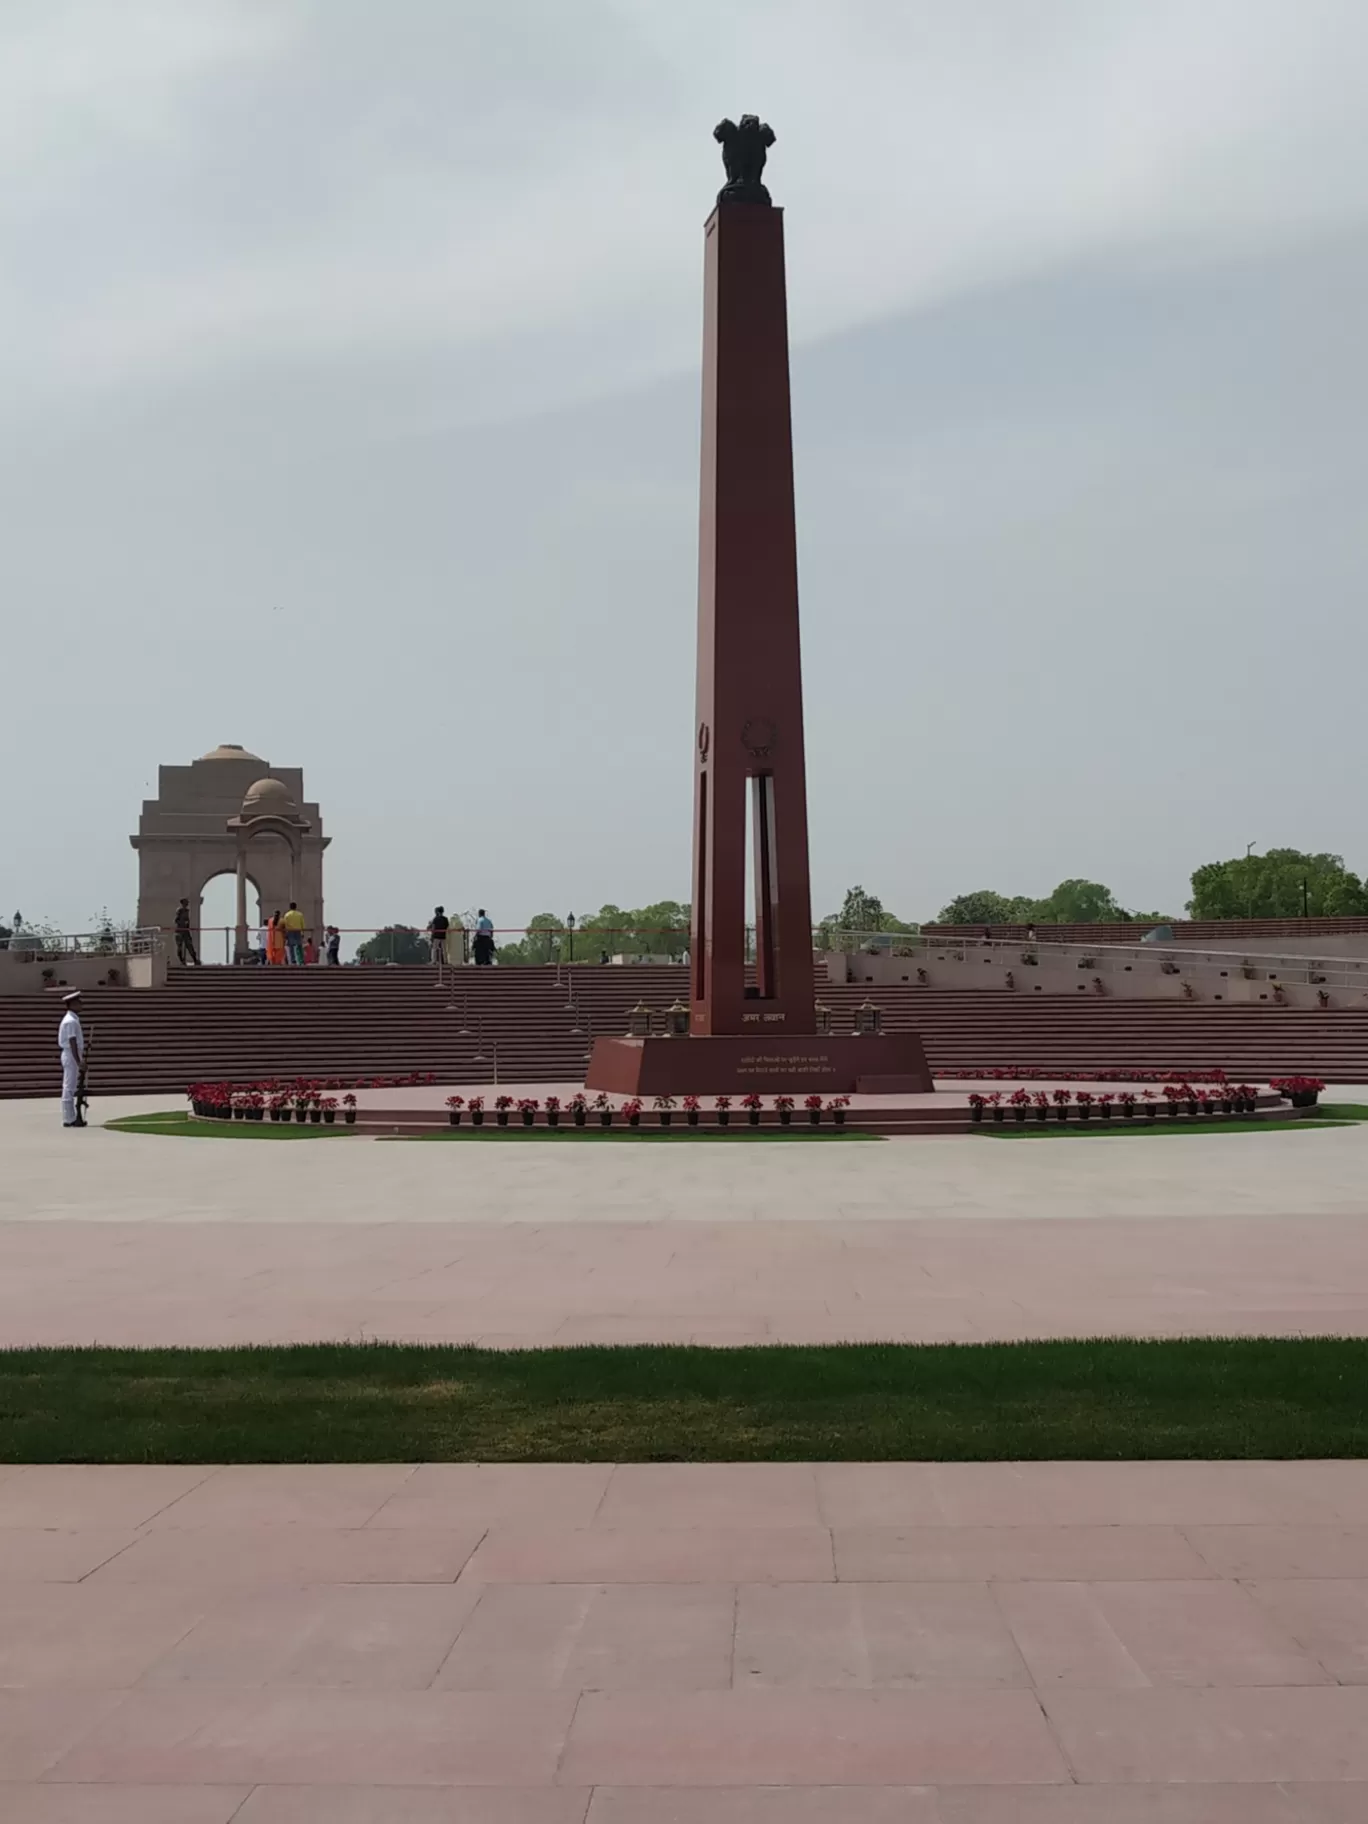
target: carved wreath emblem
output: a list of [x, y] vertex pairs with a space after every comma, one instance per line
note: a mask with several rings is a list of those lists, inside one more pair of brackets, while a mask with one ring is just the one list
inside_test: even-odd
[[764, 758], [770, 755], [777, 742], [777, 728], [775, 723], [767, 718], [753, 718], [746, 721], [742, 728], [741, 739], [743, 746], [756, 758]]

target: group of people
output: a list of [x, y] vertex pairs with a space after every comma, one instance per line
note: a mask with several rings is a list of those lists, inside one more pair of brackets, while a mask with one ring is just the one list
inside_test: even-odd
[[[311, 966], [319, 961], [318, 948], [313, 933], [306, 930], [304, 916], [293, 900], [284, 914], [277, 911], [258, 929], [255, 959], [259, 966]], [[338, 927], [329, 924], [324, 933], [323, 959], [328, 966], [340, 965], [341, 934]]]
[[[443, 906], [438, 905], [427, 929], [430, 962], [442, 966], [449, 964], [453, 928]], [[495, 947], [494, 928], [485, 908], [480, 907], [477, 913], [472, 944], [473, 960], [477, 966], [489, 966], [493, 964]], [[455, 929], [462, 946], [461, 960], [465, 961], [464, 948], [465, 928], [458, 925]]]

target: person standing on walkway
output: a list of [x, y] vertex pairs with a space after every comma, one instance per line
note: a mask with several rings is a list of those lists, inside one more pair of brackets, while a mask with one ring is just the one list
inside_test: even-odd
[[256, 933], [257, 947], [257, 955], [256, 959], [259, 966], [266, 966], [269, 959], [271, 928], [268, 921], [260, 925]]
[[430, 962], [439, 966], [445, 965], [448, 960], [447, 948], [450, 922], [443, 908], [440, 904], [435, 910], [427, 932], [429, 942]]
[[302, 966], [304, 962], [304, 939], [305, 919], [296, 902], [291, 901], [284, 916], [283, 924], [288, 964]]
[[269, 964], [273, 966], [284, 965], [286, 958], [285, 937], [282, 914], [278, 909], [272, 915], [268, 923], [268, 939], [267, 956]]
[[199, 961], [193, 938], [191, 915], [188, 897], [182, 897], [175, 915], [175, 938], [178, 963], [198, 966]]
[[478, 910], [475, 928], [474, 947], [474, 961], [476, 966], [491, 966], [494, 958], [494, 927], [485, 910], [482, 906]]
[[328, 926], [326, 930], [325, 957], [327, 966], [340, 966], [340, 929], [334, 926]]
[[62, 1086], [61, 1099], [63, 1126], [67, 1128], [84, 1127], [88, 1124], [81, 1115], [77, 1101], [84, 1060], [84, 1036], [79, 1015], [82, 997], [78, 991], [72, 991], [62, 997], [65, 1010], [59, 1026], [59, 1053], [62, 1070]]

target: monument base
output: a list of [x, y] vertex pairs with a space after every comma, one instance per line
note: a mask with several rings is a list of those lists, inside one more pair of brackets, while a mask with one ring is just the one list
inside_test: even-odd
[[774, 1093], [811, 1094], [921, 1094], [935, 1089], [920, 1038], [915, 1032], [871, 1035], [764, 1035], [598, 1038], [584, 1079], [588, 1088], [644, 1097], [660, 1095]]

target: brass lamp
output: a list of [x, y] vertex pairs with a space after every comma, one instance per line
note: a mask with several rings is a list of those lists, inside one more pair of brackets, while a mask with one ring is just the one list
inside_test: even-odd
[[856, 1010], [854, 1028], [856, 1035], [873, 1035], [880, 1031], [882, 1014], [881, 1010], [866, 998], [865, 1003]]
[[666, 1011], [666, 1029], [669, 1036], [687, 1036], [690, 1028], [690, 1009], [677, 998]]
[[651, 1024], [651, 1011], [642, 1001], [628, 1013], [628, 1036], [649, 1036]]

